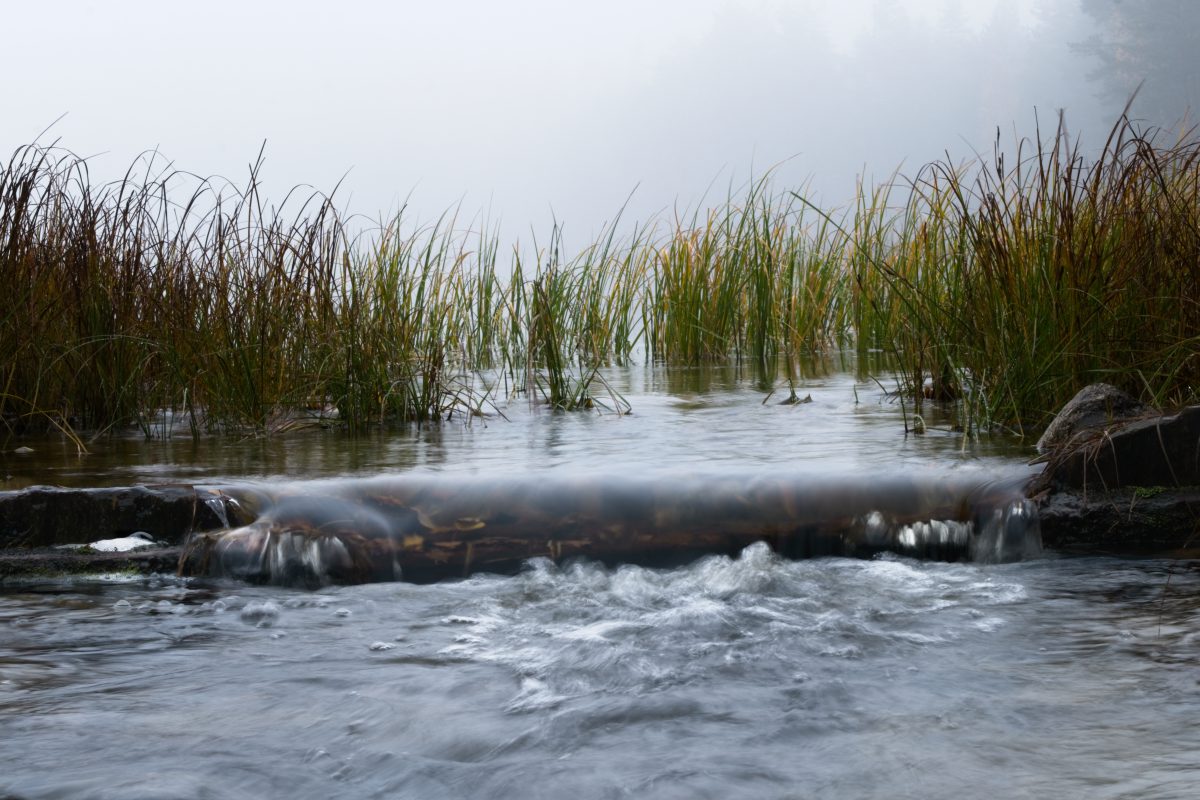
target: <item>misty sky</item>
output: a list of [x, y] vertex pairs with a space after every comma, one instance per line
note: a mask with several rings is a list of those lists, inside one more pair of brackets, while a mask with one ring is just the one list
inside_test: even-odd
[[374, 217], [394, 210], [407, 196], [416, 215], [427, 220], [460, 201], [467, 220], [487, 207], [512, 236], [547, 230], [553, 213], [571, 233], [586, 238], [634, 192], [628, 214], [638, 218], [703, 202], [704, 192], [718, 202], [729, 185], [779, 163], [776, 186], [791, 188], [808, 180], [812, 194], [828, 205], [846, 200], [860, 171], [881, 180], [902, 163], [908, 172], [949, 150], [956, 158], [991, 149], [998, 124], [1007, 145], [1015, 130], [1031, 136], [1035, 108], [1046, 127], [1064, 107], [1070, 127], [1097, 140], [1121, 109], [1090, 77], [1097, 64], [1078, 47], [1096, 24], [1071, 0], [839, 0], [539, 2], [250, 2], [50, 2], [4, 4], [5, 45], [0, 50], [6, 108], [0, 116], [0, 151], [6, 156], [65, 114], [42, 138], [91, 156], [94, 178], [116, 178], [142, 150], [156, 148], [183, 170], [241, 180], [265, 139], [265, 181], [272, 199], [298, 183], [329, 190], [343, 177], [339, 207]]

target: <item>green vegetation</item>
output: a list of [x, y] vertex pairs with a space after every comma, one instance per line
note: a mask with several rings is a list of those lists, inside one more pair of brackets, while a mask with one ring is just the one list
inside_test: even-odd
[[188, 419], [194, 434], [231, 429], [271, 433], [327, 417], [356, 429], [386, 421], [428, 421], [480, 413], [507, 394], [562, 409], [627, 406], [602, 380], [601, 367], [643, 358], [670, 364], [742, 360], [772, 367], [847, 347], [891, 353], [899, 375], [897, 390], [913, 401], [952, 403], [968, 432], [1002, 427], [1025, 433], [1039, 429], [1080, 386], [1100, 378], [1162, 406], [1194, 401], [1200, 388], [1200, 140], [1193, 132], [1172, 143], [1121, 120], [1098, 158], [1087, 160], [1063, 130], [1020, 143], [1011, 163], [998, 147], [992, 163], [928, 164], [913, 177], [861, 188], [851, 209], [829, 213], [762, 178], [707, 212], [624, 231], [618, 219], [579, 254], [564, 254], [560, 229], [530, 252], [514, 249], [505, 264], [498, 237], [486, 229], [464, 231], [450, 213], [430, 225], [412, 226], [403, 212], [371, 235], [352, 236], [330, 199], [317, 194], [273, 208], [260, 197], [256, 166], [243, 190], [213, 181], [200, 182], [181, 206], [172, 195], [183, 175], [153, 175], [141, 161], [118, 184], [91, 185], [86, 162], [59, 148], [20, 148], [0, 171], [0, 283], [8, 293], [0, 308], [0, 420], [10, 429], [106, 430], [136, 423], [150, 436], [164, 408]]

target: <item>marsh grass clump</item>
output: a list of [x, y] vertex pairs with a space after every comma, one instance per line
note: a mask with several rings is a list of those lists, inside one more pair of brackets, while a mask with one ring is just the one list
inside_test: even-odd
[[293, 426], [299, 417], [335, 412], [353, 428], [383, 418], [426, 420], [467, 399], [445, 363], [459, 315], [447, 291], [458, 264], [446, 238], [437, 229], [403, 239], [389, 226], [366, 248], [347, 241], [343, 224], [330, 198], [315, 194], [271, 208], [260, 195], [257, 161], [244, 188], [209, 180], [199, 181], [182, 207], [171, 201], [172, 188], [186, 178], [178, 173], [154, 174], [152, 157], [115, 184], [91, 185], [86, 161], [56, 148], [25, 147], [17, 152], [0, 175], [0, 277], [15, 293], [0, 313], [1, 418], [11, 430], [44, 424], [99, 431], [135, 424], [151, 433], [151, 420], [164, 408], [187, 416], [194, 432], [233, 430], [265, 433]]
[[647, 288], [644, 294], [646, 345], [650, 355], [665, 362], [694, 364], [746, 359], [765, 366], [781, 357], [789, 359], [825, 352], [848, 341], [851, 328], [846, 292], [846, 235], [831, 218], [808, 213], [809, 206], [793, 193], [774, 193], [768, 176], [751, 183], [741, 198], [731, 191], [722, 206], [675, 221], [663, 238], [652, 246]]
[[633, 279], [635, 245], [618, 249], [611, 226], [603, 238], [569, 262], [563, 259], [561, 229], [555, 226], [547, 249], [538, 250], [538, 263], [533, 276], [526, 282], [520, 255], [516, 256], [510, 285], [511, 309], [527, 309], [524, 315], [514, 313], [508, 325], [524, 348], [510, 351], [505, 358], [511, 369], [524, 368], [524, 387], [534, 399], [560, 411], [604, 407], [623, 413], [629, 405], [610, 388], [599, 371], [603, 364], [628, 361], [632, 347], [640, 335], [634, 332], [634, 317], [637, 289]]
[[1087, 160], [1061, 124], [1049, 139], [1021, 143], [1011, 166], [998, 148], [993, 163], [970, 171], [944, 164], [929, 165], [919, 174], [887, 255], [873, 261], [870, 281], [898, 299], [900, 312], [886, 325], [910, 390], [917, 399], [930, 392], [960, 402], [969, 425], [999, 424], [1026, 434], [1043, 427], [1080, 386], [1101, 379], [1163, 407], [1195, 400], [1200, 386], [1200, 145], [1193, 132], [1170, 145], [1160, 145], [1161, 132], [1140, 133], [1122, 119], [1095, 160]]
[[77, 431], [102, 432], [136, 425], [152, 436], [164, 410], [186, 419], [193, 435], [226, 430], [266, 434], [316, 423], [362, 428], [396, 422], [432, 423], [460, 412], [473, 416], [516, 395], [556, 409], [628, 408], [603, 379], [603, 367], [644, 358], [660, 364], [750, 365], [769, 388], [781, 362], [792, 390], [805, 361], [847, 347], [859, 351], [858, 364], [889, 364], [887, 378], [920, 418], [922, 403], [940, 402], [957, 414], [964, 431], [1036, 431], [1081, 385], [1101, 379], [1163, 407], [1196, 400], [1200, 385], [1200, 141], [1193, 129], [1169, 143], [1161, 131], [1141, 131], [1123, 117], [1094, 158], [1059, 125], [1049, 136], [1019, 142], [1011, 160], [998, 145], [990, 162], [930, 163], [908, 178], [861, 187], [846, 210], [820, 210], [798, 192], [773, 190], [770, 174], [730, 193], [714, 207], [630, 227], [617, 218], [576, 254], [566, 253], [559, 225], [542, 245], [506, 250], [487, 224], [464, 229], [451, 211], [429, 224], [412, 224], [406, 210], [353, 237], [330, 196], [294, 190], [277, 208], [260, 195], [261, 154], [242, 186], [165, 169], [154, 153], [139, 159], [117, 183], [92, 184], [87, 161], [57, 147], [21, 147], [0, 170], [0, 280], [10, 294], [0, 306], [0, 422], [11, 431], [56, 427], [86, 447]]
[[150, 270], [146, 255], [162, 248], [168, 237], [156, 212], [163, 201], [157, 185], [132, 180], [95, 190], [90, 187], [86, 162], [52, 148], [24, 147], [15, 152], [0, 174], [0, 280], [10, 293], [0, 308], [0, 418], [21, 423], [48, 423], [66, 430], [76, 418], [97, 426], [142, 418], [144, 396], [158, 392], [155, 375], [168, 358], [158, 337], [149, 335], [162, 322], [165, 301], [158, 293], [172, 289], [170, 276]]
[[450, 233], [440, 221], [428, 230], [405, 236], [399, 218], [383, 228], [371, 247], [345, 256], [333, 301], [335, 321], [325, 340], [326, 350], [320, 363], [327, 366], [327, 396], [340, 415], [353, 429], [394, 418], [425, 421], [438, 418], [447, 410], [443, 379], [449, 367], [447, 349], [459, 325], [452, 287], [460, 280], [459, 262]]

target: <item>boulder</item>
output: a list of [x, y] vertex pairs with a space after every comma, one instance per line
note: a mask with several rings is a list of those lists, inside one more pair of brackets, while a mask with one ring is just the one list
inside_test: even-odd
[[1060, 450], [1078, 439], [1093, 437], [1114, 426], [1120, 426], [1133, 420], [1159, 414], [1157, 410], [1142, 403], [1126, 393], [1107, 383], [1094, 383], [1083, 388], [1061, 409], [1036, 444], [1039, 453], [1046, 454]]
[[[1039, 450], [1045, 442], [1050, 448], [1039, 460], [1048, 464], [1033, 484], [1034, 494], [1044, 491], [1067, 490], [1100, 492], [1129, 487], [1183, 487], [1200, 485], [1200, 406], [1190, 406], [1170, 415], [1155, 411], [1125, 396], [1124, 400], [1109, 395], [1104, 399], [1071, 407], [1082, 396], [1082, 392], [1064, 408], [1039, 444]], [[1113, 414], [1110, 409], [1124, 409], [1127, 415]]]
[[1200, 543], [1200, 406], [1188, 406], [1172, 414], [1164, 414], [1105, 384], [1095, 384], [1085, 388], [1065, 406], [1037, 445], [1045, 469], [1030, 482], [1026, 493], [1038, 503], [1044, 546], [1058, 551], [1084, 553], [1194, 555], [1193, 548]]

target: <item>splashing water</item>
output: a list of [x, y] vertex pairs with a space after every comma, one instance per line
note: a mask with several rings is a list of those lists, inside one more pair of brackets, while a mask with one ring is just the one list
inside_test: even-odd
[[1200, 657], [1200, 572], [1162, 561], [1040, 559], [1002, 565], [921, 561], [885, 554], [872, 559], [787, 560], [759, 542], [735, 557], [711, 556], [671, 570], [537, 559], [514, 577], [484, 575], [432, 585], [392, 583], [326, 588], [312, 592], [198, 580], [32, 587], [0, 597], [0, 793], [26, 797], [458, 797], [462, 798], [903, 797], [1192, 797], [1200, 777], [1195, 664]]

